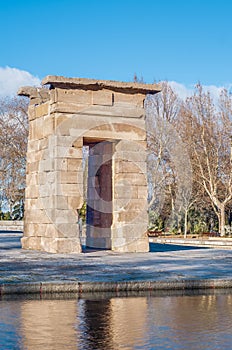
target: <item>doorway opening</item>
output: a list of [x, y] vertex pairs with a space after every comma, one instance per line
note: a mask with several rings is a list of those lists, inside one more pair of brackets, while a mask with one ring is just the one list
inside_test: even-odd
[[111, 236], [112, 214], [112, 186], [113, 182], [112, 177], [112, 167], [113, 143], [105, 140], [89, 139], [84, 139], [84, 147], [88, 147], [88, 157], [87, 194], [86, 199], [87, 203], [86, 210], [86, 247], [88, 248], [111, 249]]

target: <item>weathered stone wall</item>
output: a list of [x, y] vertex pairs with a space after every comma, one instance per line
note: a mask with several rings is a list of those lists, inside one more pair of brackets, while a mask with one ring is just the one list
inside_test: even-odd
[[109, 248], [120, 251], [148, 251], [148, 240], [146, 236], [147, 222], [146, 136], [145, 123], [145, 115], [143, 105], [146, 93], [156, 93], [159, 89], [154, 85], [120, 83], [100, 81], [94, 81], [87, 79], [68, 79], [60, 77], [48, 77], [42, 82], [50, 85], [50, 89], [31, 89], [23, 88], [19, 94], [30, 96], [29, 117], [29, 137], [28, 144], [24, 236], [22, 240], [22, 247], [26, 249], [36, 249], [52, 252], [66, 253], [81, 252], [80, 236], [78, 226], [78, 210], [83, 206], [83, 177], [82, 150], [83, 144], [90, 144], [88, 192], [89, 217], [87, 225], [87, 245], [100, 248]]

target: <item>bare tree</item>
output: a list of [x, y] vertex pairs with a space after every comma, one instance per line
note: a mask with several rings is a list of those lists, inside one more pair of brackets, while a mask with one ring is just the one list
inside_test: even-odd
[[13, 98], [8, 98], [0, 101], [0, 142], [1, 146], [0, 153], [0, 179], [1, 195], [2, 201], [6, 202], [12, 215], [14, 206], [20, 203], [22, 204], [24, 196], [25, 180], [26, 154], [27, 144], [28, 128], [27, 111], [28, 105], [26, 99], [15, 97]]
[[187, 112], [185, 115], [187, 122], [189, 142], [189, 152], [191, 152], [192, 163], [194, 170], [194, 176], [199, 185], [203, 188], [205, 193], [209, 198], [212, 206], [218, 218], [219, 224], [219, 231], [222, 237], [225, 235], [225, 211], [227, 206], [231, 205], [232, 195], [232, 149], [231, 145], [232, 127], [231, 121], [232, 109], [232, 99], [230, 94], [225, 90], [222, 91], [218, 104], [215, 104], [209, 92], [204, 92], [202, 86], [198, 84], [195, 94], [187, 100], [186, 104]]
[[191, 198], [191, 163], [188, 156], [187, 150], [182, 140], [178, 131], [177, 117], [179, 113], [181, 104], [177, 96], [166, 81], [162, 85], [162, 92], [147, 99], [146, 109], [147, 136], [149, 153], [148, 156], [148, 177], [150, 189], [150, 206], [156, 210], [160, 210], [163, 206], [165, 201], [167, 201], [167, 195], [170, 202], [172, 215], [169, 215], [172, 219], [184, 210], [189, 207], [189, 202]]

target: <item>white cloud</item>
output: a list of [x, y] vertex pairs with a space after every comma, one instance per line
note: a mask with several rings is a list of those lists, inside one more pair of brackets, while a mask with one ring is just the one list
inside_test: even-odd
[[40, 79], [30, 74], [29, 72], [15, 68], [7, 67], [0, 67], [0, 97], [9, 96], [16, 94], [17, 94], [17, 90], [22, 86], [39, 86], [40, 84]]
[[214, 101], [217, 101], [218, 97], [219, 98], [222, 91], [225, 87], [219, 87], [212, 85], [208, 85], [210, 86], [203, 85], [203, 89], [205, 92], [209, 92]]
[[[169, 84], [173, 90], [180, 98], [184, 100], [194, 94], [195, 87], [193, 86], [195, 85], [187, 86], [186, 85], [173, 81], [168, 81]], [[219, 87], [214, 85], [202, 85], [203, 89], [203, 91], [207, 91], [210, 92], [211, 96], [215, 102], [217, 101], [223, 89], [225, 88], [229, 91], [231, 90], [232, 84], [228, 84], [227, 86], [223, 86]]]
[[184, 100], [192, 95], [193, 95], [194, 91], [194, 86], [190, 86], [188, 87], [183, 84], [173, 81], [168, 81], [169, 84], [173, 90], [180, 98]]

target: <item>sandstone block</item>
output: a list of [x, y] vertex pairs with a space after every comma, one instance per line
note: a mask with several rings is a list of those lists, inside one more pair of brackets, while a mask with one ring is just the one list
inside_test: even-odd
[[82, 206], [84, 201], [82, 196], [69, 196], [67, 197], [68, 203], [69, 208], [74, 209], [80, 209]]
[[111, 91], [107, 90], [100, 90], [96, 91], [92, 91], [92, 104], [95, 105], [99, 105], [112, 106], [113, 104], [113, 95]]
[[56, 89], [57, 91], [57, 101], [55, 102], [63, 102], [69, 104], [86, 104], [88, 105], [92, 103], [92, 93], [91, 91], [81, 90], [70, 90]]
[[67, 161], [67, 170], [72, 172], [73, 171], [77, 171], [82, 172], [83, 170], [82, 161], [82, 157], [81, 159], [79, 158], [68, 158]]
[[40, 165], [40, 161], [36, 161], [31, 163], [29, 161], [27, 164], [26, 170], [27, 174], [34, 172], [38, 172], [39, 170]]
[[122, 227], [123, 237], [128, 241], [136, 239], [146, 238], [147, 228], [147, 222], [143, 221], [145, 222], [140, 222], [136, 224], [124, 224]]
[[47, 209], [46, 212], [47, 216], [50, 218], [50, 222], [54, 223], [55, 224], [63, 224], [61, 223], [73, 224], [77, 223], [78, 218], [77, 216], [77, 212], [74, 212], [74, 210], [68, 209]]
[[42, 250], [41, 247], [41, 237], [22, 237], [21, 240], [21, 244], [23, 249], [38, 250]]
[[115, 161], [120, 160], [126, 160], [132, 162], [133, 162], [136, 164], [142, 162], [146, 162], [147, 155], [146, 152], [138, 152], [126, 151], [122, 151], [120, 152], [116, 152], [114, 155], [114, 157]]
[[79, 171], [59, 171], [61, 172], [57, 172], [57, 181], [59, 181], [59, 183], [65, 184], [65, 183], [69, 184], [73, 184], [82, 183], [83, 181], [83, 173]]
[[59, 158], [69, 158], [82, 159], [83, 154], [82, 153], [82, 148], [68, 147], [60, 146], [56, 146], [58, 147], [54, 148], [54, 157]]
[[70, 134], [69, 130], [72, 125], [73, 121], [74, 120], [67, 115], [68, 114], [58, 113], [54, 113], [54, 111], [52, 109], [54, 108], [54, 104], [52, 107], [51, 105], [51, 112], [53, 112], [54, 116], [54, 126], [55, 134], [61, 136], [70, 136]]
[[39, 186], [37, 185], [30, 185], [32, 186], [27, 186], [25, 190], [25, 197], [28, 198], [36, 198], [36, 200], [39, 196]]
[[27, 223], [31, 223], [31, 224], [35, 223], [42, 224], [50, 224], [52, 221], [50, 217], [49, 216], [47, 211], [43, 209], [30, 209], [26, 211], [27, 221]]
[[51, 115], [47, 115], [49, 116], [44, 116], [43, 120], [42, 118], [43, 124], [43, 137], [46, 138], [51, 135], [53, 135], [53, 134], [55, 130], [55, 124], [54, 117]]
[[73, 237], [77, 239], [79, 238], [79, 228], [77, 223], [58, 223], [57, 222], [56, 227], [58, 231], [58, 237], [64, 237], [69, 238], [71, 239]]
[[125, 238], [121, 238], [119, 237], [117, 238], [113, 238], [112, 241], [112, 250], [117, 250], [117, 247], [119, 250], [119, 248], [123, 249], [124, 245], [125, 247], [126, 242]]
[[[133, 185], [129, 185], [129, 183], [122, 181], [122, 182], [118, 180], [114, 187], [114, 199], [116, 200], [121, 199], [125, 199], [129, 201], [131, 198], [135, 198], [135, 200], [138, 196], [137, 191], [137, 186]], [[117, 201], [116, 204], [117, 206]]]
[[[125, 103], [115, 103], [110, 107], [111, 106], [99, 105], [91, 105], [87, 107], [80, 112], [81, 116], [87, 115], [102, 116], [106, 116], [114, 118], [116, 118], [120, 117], [133, 119], [138, 118], [139, 120], [143, 119], [144, 121], [145, 114], [143, 108], [129, 104]], [[73, 111], [72, 109], [73, 113], [75, 113], [74, 109]]]
[[28, 174], [27, 175], [26, 182], [27, 186], [38, 185], [39, 182], [38, 173], [30, 173]]
[[28, 117], [29, 121], [31, 121], [35, 119], [36, 118], [35, 107], [34, 105], [29, 105], [28, 110]]
[[36, 209], [44, 209], [44, 207], [43, 202], [41, 198], [26, 198], [25, 201], [25, 210]]
[[117, 174], [122, 173], [120, 174], [129, 173], [140, 173], [145, 174], [146, 178], [147, 176], [147, 167], [145, 162], [135, 162], [130, 160], [120, 159], [115, 159], [114, 162], [114, 173]]
[[31, 137], [31, 139], [38, 140], [43, 138], [44, 121], [44, 117], [40, 117], [40, 118], [32, 120], [29, 125], [29, 134]]
[[41, 208], [44, 209], [57, 209], [68, 210], [70, 207], [68, 203], [68, 197], [63, 196], [59, 195], [51, 194], [49, 196], [48, 192], [47, 195], [41, 198], [40, 197]]
[[128, 139], [131, 140], [129, 139], [135, 140], [146, 140], [146, 132], [144, 127], [141, 127], [143, 128], [133, 125], [132, 125], [129, 123], [114, 123], [114, 131], [118, 133], [122, 133], [120, 132], [131, 134], [131, 138]]
[[147, 220], [147, 211], [145, 210], [136, 210], [132, 211], [126, 211], [114, 212], [113, 214], [113, 218], [114, 222], [129, 223], [138, 223], [142, 221]]
[[121, 140], [115, 144], [115, 151], [118, 152], [124, 151], [131, 152], [145, 152], [147, 148], [147, 143], [146, 141], [134, 140]]
[[[28, 222], [27, 217], [25, 217], [24, 222], [24, 228], [23, 237], [32, 237], [37, 236], [38, 228], [39, 224], [35, 223], [32, 224]], [[38, 235], [39, 237], [39, 234]]]
[[120, 184], [128, 185], [141, 186], [145, 186], [147, 185], [147, 181], [146, 174], [140, 173], [125, 173], [123, 174], [116, 174], [115, 177], [115, 183], [120, 182]]
[[80, 243], [80, 239], [70, 239], [64, 238], [66, 239], [59, 238], [57, 241], [57, 253], [67, 254], [76, 253], [80, 253], [82, 252], [82, 248]]
[[[57, 102], [53, 104], [52, 104], [50, 108], [50, 113], [54, 114], [57, 113], [61, 114], [62, 113], [75, 114], [73, 113], [79, 114], [83, 111], [87, 110], [86, 109], [86, 105], [81, 103], [71, 103], [61, 102]], [[64, 134], [66, 133], [68, 129], [59, 129], [59, 133]]]
[[147, 186], [139, 186], [137, 187], [138, 199], [142, 199], [147, 200], [148, 196], [148, 190]]
[[59, 171], [66, 171], [71, 170], [72, 172], [73, 168], [72, 170], [69, 166], [68, 168], [68, 164], [70, 160], [67, 159], [57, 158], [55, 159], [54, 160], [54, 170]]
[[39, 140], [34, 141], [37, 142], [38, 146], [39, 151], [40, 150], [43, 150], [47, 148], [48, 146], [48, 138], [43, 138]]
[[34, 224], [29, 223], [31, 224], [27, 224], [28, 234], [25, 236], [30, 237], [45, 237], [54, 238], [59, 237], [59, 232], [56, 228], [52, 223], [50, 224], [32, 223]]
[[45, 237], [41, 237], [40, 250], [45, 251], [51, 253], [58, 253], [57, 242], [58, 239], [56, 238]]
[[49, 102], [48, 102], [35, 106], [35, 118], [36, 118], [47, 115], [49, 112]]
[[112, 250], [120, 252], [149, 252], [149, 244], [148, 237], [147, 237], [145, 238], [144, 238], [133, 240], [130, 242], [126, 242], [125, 244], [121, 244], [121, 241], [115, 240], [113, 242]]
[[56, 194], [58, 195], [69, 196], [83, 196], [83, 187], [76, 184], [61, 184], [57, 187], [56, 191], [57, 190]]
[[39, 150], [39, 144], [37, 140], [28, 140], [27, 151], [28, 152], [35, 151]]
[[114, 102], [115, 104], [120, 103], [125, 103], [136, 106], [143, 108], [144, 100], [144, 95], [142, 94], [133, 94], [135, 95], [126, 94], [119, 92], [114, 92]]
[[78, 138], [74, 138], [74, 141], [72, 142], [72, 146], [78, 148], [82, 148], [83, 146], [83, 138], [81, 136]]
[[45, 199], [43, 198], [47, 198], [50, 194], [50, 196], [53, 195], [58, 194], [59, 188], [58, 190], [58, 185], [56, 183], [48, 184], [50, 183], [46, 183], [43, 185], [39, 185], [39, 197], [44, 201]]
[[[117, 211], [121, 212], [126, 211], [133, 211], [131, 212], [138, 211], [142, 211], [147, 210], [147, 201], [146, 199], [142, 200], [144, 199], [125, 198], [124, 199], [114, 200], [114, 210]], [[115, 209], [120, 208], [117, 210]]]
[[38, 166], [37, 171], [42, 172], [52, 172], [54, 169], [55, 160], [52, 158], [50, 157], [46, 159], [42, 159], [38, 162]]

